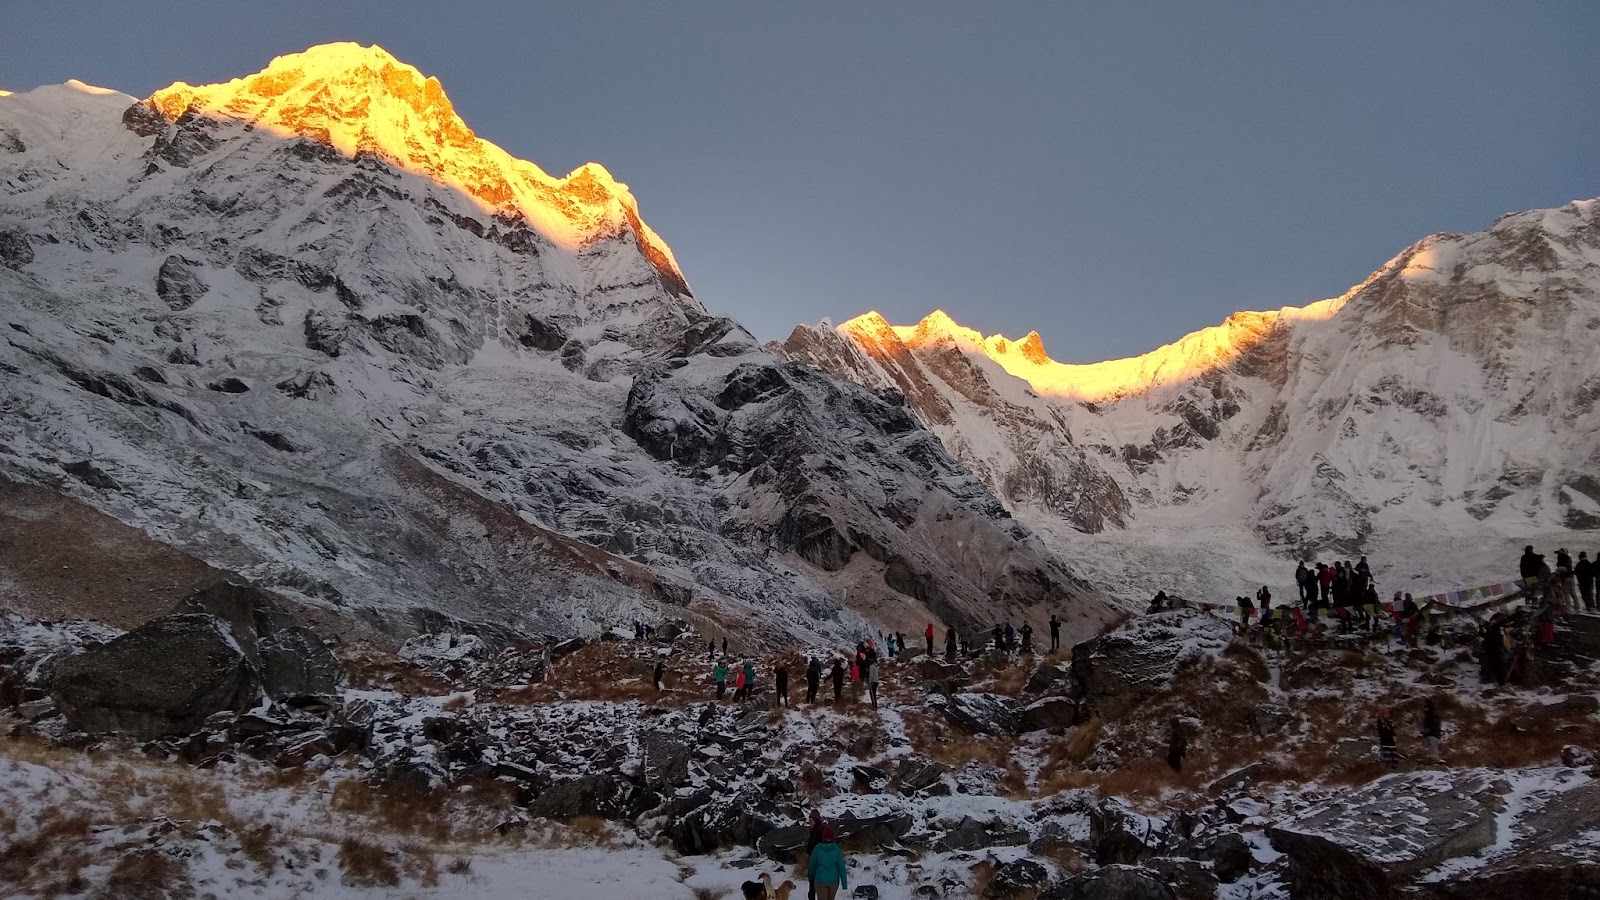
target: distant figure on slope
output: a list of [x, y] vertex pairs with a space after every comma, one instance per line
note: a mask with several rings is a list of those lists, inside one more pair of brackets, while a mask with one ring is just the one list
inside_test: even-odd
[[727, 676], [728, 672], [726, 663], [722, 661], [718, 661], [713, 670], [713, 679], [716, 686], [716, 697], [719, 701], [724, 698], [727, 684]]
[[780, 663], [774, 670], [774, 682], [777, 702], [784, 706], [789, 706], [788, 681], [787, 667]]
[[1252, 601], [1243, 595], [1236, 597], [1236, 602], [1239, 612], [1239, 620], [1241, 627], [1248, 626], [1254, 609]]
[[935, 635], [934, 626], [930, 619], [926, 625], [924, 635], [926, 640], [927, 654], [930, 659], [934, 656], [934, 641]]
[[1169, 744], [1167, 762], [1174, 772], [1181, 772], [1183, 764], [1187, 751], [1187, 738], [1184, 732], [1181, 718], [1173, 717], [1170, 722], [1169, 729]]
[[664, 659], [657, 661], [653, 674], [653, 684], [657, 692], [661, 691], [666, 668]]
[[1021, 632], [1021, 654], [1033, 654], [1032, 638], [1033, 630], [1030, 624], [1025, 622], [1022, 627]]
[[881, 660], [870, 660], [867, 665], [866, 678], [872, 707], [877, 709], [878, 701], [878, 692], [880, 676]]
[[1300, 561], [1297, 565], [1294, 576], [1299, 596], [1299, 605], [1303, 608], [1309, 608], [1314, 602], [1315, 596], [1314, 577], [1310, 569], [1306, 565], [1304, 561]]
[[1008, 655], [1015, 652], [1017, 645], [1017, 635], [1016, 630], [1012, 623], [1007, 621], [1004, 627], [1004, 633], [1005, 649]]
[[1168, 606], [1168, 599], [1163, 590], [1159, 590], [1153, 598], [1147, 608], [1147, 614], [1154, 614], [1162, 611]]
[[907, 651], [907, 643], [905, 635], [900, 632], [896, 632], [898, 654], [905, 654]]
[[1587, 552], [1580, 552], [1574, 569], [1574, 573], [1584, 609], [1588, 611], [1593, 611], [1597, 608], [1595, 595], [1596, 577], [1596, 564], [1588, 558]]
[[887, 637], [886, 642], [886, 651], [888, 658], [894, 659], [896, 652], [896, 636], [891, 632]]
[[835, 705], [839, 704], [842, 698], [842, 693], [845, 675], [841, 661], [835, 657], [830, 675], [833, 685], [834, 701]]
[[1437, 708], [1436, 701], [1432, 698], [1428, 698], [1425, 704], [1421, 734], [1426, 744], [1430, 759], [1436, 761], [1441, 760], [1442, 718]]
[[708, 640], [708, 660], [715, 660], [715, 643], [714, 639]]
[[1363, 599], [1363, 606], [1365, 613], [1365, 618], [1371, 631], [1379, 631], [1386, 627], [1381, 609], [1381, 599], [1375, 584], [1369, 583], [1366, 589], [1366, 593]]
[[723, 656], [728, 656], [728, 640], [726, 636], [722, 639], [721, 646], [721, 651]]
[[1332, 601], [1332, 585], [1336, 573], [1334, 567], [1318, 562], [1316, 566], [1319, 578], [1319, 604], [1322, 609], [1330, 608]]
[[805, 676], [807, 684], [807, 703], [815, 705], [816, 697], [821, 678], [821, 664], [815, 656], [811, 656], [808, 661]]
[[1059, 651], [1061, 644], [1061, 623], [1058, 617], [1053, 613], [1050, 620], [1051, 648], [1052, 652]]
[[955, 663], [957, 652], [957, 632], [953, 626], [946, 631], [946, 659], [947, 663]]
[[735, 686], [736, 688], [733, 699], [736, 703], [746, 699], [747, 681], [744, 667], [739, 667], [735, 674]]
[[814, 885], [817, 900], [836, 900], [841, 889], [848, 890], [848, 871], [843, 853], [834, 841], [836, 836], [833, 826], [823, 826], [823, 840], [811, 852], [807, 865], [808, 880]]
[[741, 674], [743, 679], [743, 687], [745, 694], [745, 699], [750, 699], [754, 694], [756, 683], [756, 670], [753, 662], [747, 660], [744, 664]]
[[547, 682], [553, 680], [554, 673], [552, 653], [552, 647], [548, 643], [543, 646], [541, 653], [541, 669]]
[[992, 638], [994, 649], [1000, 651], [1004, 651], [1004, 631], [1002, 625], [997, 623], [993, 628], [992, 633]]
[[1378, 710], [1377, 724], [1380, 758], [1385, 766], [1392, 769], [1398, 766], [1398, 751], [1396, 739], [1395, 725], [1387, 708]]

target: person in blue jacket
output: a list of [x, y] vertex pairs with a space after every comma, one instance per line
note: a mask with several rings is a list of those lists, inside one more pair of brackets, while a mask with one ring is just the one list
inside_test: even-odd
[[807, 875], [818, 900], [836, 900], [840, 889], [848, 890], [848, 876], [846, 862], [842, 851], [835, 842], [836, 832], [832, 826], [824, 826], [822, 833], [822, 841], [812, 850], [807, 866]]

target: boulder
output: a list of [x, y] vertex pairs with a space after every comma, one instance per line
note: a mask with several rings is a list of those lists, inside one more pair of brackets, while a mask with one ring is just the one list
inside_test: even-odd
[[1207, 791], [1215, 793], [1225, 793], [1242, 788], [1271, 771], [1271, 765], [1266, 762], [1258, 761], [1246, 765], [1223, 775], [1207, 786]]
[[1038, 667], [1032, 674], [1024, 687], [1025, 692], [1031, 694], [1042, 694], [1054, 688], [1065, 687], [1070, 681], [1070, 669], [1061, 665], [1046, 663]]
[[999, 865], [992, 874], [983, 893], [984, 900], [1017, 900], [1036, 896], [1037, 890], [1045, 884], [1049, 877], [1049, 872], [1042, 864], [1022, 857]]
[[1117, 718], [1141, 702], [1169, 687], [1182, 668], [1204, 656], [1218, 656], [1230, 644], [1232, 632], [1227, 623], [1202, 613], [1182, 610], [1137, 617], [1122, 627], [1077, 645], [1072, 650], [1071, 667], [1074, 693], [1087, 701], [1098, 717]]
[[756, 847], [759, 852], [779, 863], [786, 864], [794, 862], [805, 848], [809, 835], [809, 825], [798, 824], [778, 827], [761, 836], [756, 842]]
[[1583, 748], [1573, 745], [1564, 746], [1561, 752], [1561, 758], [1563, 765], [1573, 768], [1586, 768], [1596, 765], [1596, 758], [1593, 753]]
[[831, 823], [834, 827], [840, 840], [852, 840], [878, 848], [895, 843], [910, 832], [915, 823], [910, 813], [885, 813], [877, 816], [859, 817], [849, 814], [832, 819]]
[[952, 723], [969, 734], [988, 734], [995, 735], [1016, 734], [1021, 724], [1021, 706], [1016, 700], [1003, 695], [991, 693], [959, 693], [946, 697], [930, 698], [930, 704], [939, 708]]
[[779, 828], [794, 822], [766, 798], [758, 785], [746, 785], [735, 791], [713, 785], [672, 801], [668, 806], [665, 833], [679, 853], [689, 855], [702, 854], [737, 846], [759, 846], [760, 839]]
[[1259, 737], [1269, 737], [1282, 731], [1294, 721], [1294, 713], [1287, 707], [1277, 703], [1264, 702], [1256, 705], [1251, 711], [1248, 722], [1251, 732]]
[[1135, 866], [1111, 865], [1078, 875], [1048, 887], [1038, 895], [1038, 900], [1179, 900], [1161, 875], [1150, 870]]
[[673, 734], [657, 731], [644, 731], [639, 740], [642, 756], [639, 781], [646, 788], [658, 791], [665, 791], [687, 780], [691, 747], [685, 740]]
[[560, 821], [568, 821], [580, 817], [592, 817], [615, 821], [631, 820], [655, 804], [656, 798], [615, 773], [604, 773], [552, 781], [541, 790], [528, 807], [529, 815]]
[[1476, 864], [1441, 880], [1431, 874], [1409, 889], [1424, 900], [1504, 900], [1508, 898], [1588, 898], [1600, 896], [1600, 852], [1596, 852], [1594, 835], [1600, 832], [1600, 782], [1585, 780], [1573, 787], [1576, 778], [1568, 778], [1568, 789], [1536, 798], [1525, 809], [1513, 810], [1501, 830], [1494, 849], [1472, 861]]
[[1248, 874], [1253, 862], [1253, 855], [1250, 845], [1242, 835], [1236, 832], [1216, 832], [1190, 841], [1179, 847], [1176, 855], [1209, 863], [1216, 879], [1224, 883], [1233, 883]]
[[1155, 858], [1146, 861], [1142, 866], [1161, 878], [1173, 892], [1178, 900], [1214, 900], [1218, 896], [1219, 880], [1203, 863], [1192, 859], [1180, 858]]
[[1167, 834], [1166, 823], [1141, 815], [1115, 798], [1103, 800], [1090, 810], [1090, 843], [1094, 860], [1097, 865], [1134, 864], [1158, 852]]
[[1078, 720], [1076, 703], [1067, 697], [1047, 697], [1026, 706], [1022, 711], [1020, 728], [1024, 732], [1072, 727]]
[[142, 740], [195, 732], [218, 711], [249, 709], [261, 695], [260, 679], [223, 622], [209, 615], [177, 615], [158, 618], [105, 644], [91, 647], [57, 664], [50, 684], [50, 695], [73, 729], [90, 733], [117, 732]]
[[281, 700], [335, 696], [343, 673], [336, 659], [317, 632], [299, 625], [290, 625], [273, 631], [261, 638], [257, 645], [263, 687], [270, 697]]
[[1296, 900], [1380, 900], [1394, 896], [1421, 873], [1451, 858], [1475, 854], [1496, 839], [1496, 813], [1501, 809], [1510, 785], [1481, 771], [1420, 772], [1383, 777], [1358, 790], [1343, 793], [1266, 829], [1274, 848], [1288, 858], [1290, 880]]
[[901, 793], [912, 794], [927, 790], [941, 784], [945, 775], [949, 772], [949, 767], [924, 757], [907, 757], [900, 762], [896, 778]]
[[257, 647], [262, 638], [278, 630], [294, 626], [295, 622], [276, 596], [235, 576], [226, 574], [199, 585], [172, 608], [172, 615], [203, 614], [212, 616], [224, 622], [252, 666], [261, 666]]

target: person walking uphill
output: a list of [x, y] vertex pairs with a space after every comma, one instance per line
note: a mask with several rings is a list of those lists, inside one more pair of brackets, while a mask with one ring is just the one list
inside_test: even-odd
[[[820, 810], [814, 807], [811, 811], [809, 827], [806, 845], [806, 853], [808, 861], [810, 856], [815, 850], [817, 846], [823, 842], [824, 828]], [[815, 900], [816, 894], [816, 883], [808, 877], [808, 900]]]
[[821, 664], [813, 655], [808, 662], [805, 674], [807, 685], [807, 704], [815, 704], [817, 692], [821, 679]]
[[927, 654], [931, 659], [934, 655], [934, 644], [935, 632], [933, 623], [928, 620], [924, 633], [926, 641]]
[[830, 676], [833, 685], [834, 701], [835, 705], [840, 704], [842, 697], [842, 693], [845, 675], [841, 661], [836, 658], [834, 661]]
[[727, 684], [727, 667], [725, 663], [719, 661], [713, 669], [713, 679], [716, 685], [716, 697], [719, 701], [724, 698]]
[[1437, 761], [1441, 759], [1441, 743], [1443, 726], [1442, 719], [1434, 699], [1428, 698], [1425, 704], [1421, 735], [1426, 743], [1430, 759]]
[[823, 826], [822, 840], [811, 853], [807, 865], [807, 876], [814, 888], [817, 900], [836, 900], [840, 890], [849, 890], [847, 865], [841, 849], [834, 843], [836, 835], [833, 826]]
[[784, 706], [789, 706], [788, 685], [788, 674], [786, 666], [781, 664], [776, 667], [774, 674], [774, 682], [777, 702]]

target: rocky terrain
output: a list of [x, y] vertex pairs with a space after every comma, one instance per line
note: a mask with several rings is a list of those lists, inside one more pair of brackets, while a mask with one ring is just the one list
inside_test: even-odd
[[[1521, 545], [1523, 536], [1561, 534], [1560, 541], [1589, 546], [1600, 523], [1600, 489], [1592, 475], [1600, 456], [1600, 357], [1590, 351], [1600, 326], [1600, 201], [1582, 200], [1559, 208], [1506, 215], [1480, 234], [1428, 236], [1339, 297], [1271, 312], [1243, 312], [1140, 357], [1077, 366], [1051, 360], [1037, 332], [1018, 340], [980, 334], [936, 311], [914, 326], [893, 326], [873, 312], [839, 325], [800, 326], [775, 350], [866, 386], [899, 390], [926, 425], [1020, 517], [1099, 584], [1146, 596], [1187, 576], [1199, 556], [1224, 557], [1231, 566], [1260, 570], [1262, 560], [1378, 552], [1394, 565], [1379, 574], [1392, 588], [1424, 589], [1489, 576], [1478, 557], [1459, 548]], [[1289, 567], [1183, 586], [1190, 595], [1229, 595], [1270, 575], [1281, 585]], [[1135, 575], [1093, 568], [1096, 555], [1149, 558]], [[1190, 556], [1172, 548], [1191, 542], [1197, 525], [1216, 536]]]
[[[836, 381], [762, 350], [739, 325], [701, 306], [665, 244], [642, 220], [630, 191], [593, 163], [557, 179], [472, 134], [437, 83], [379, 49], [338, 44], [279, 58], [261, 73], [217, 86], [174, 85], [142, 100], [76, 82], [0, 97], [0, 475], [8, 492], [49, 488], [132, 527], [211, 569], [237, 572], [302, 604], [403, 638], [450, 621], [479, 630], [576, 636], [672, 607], [707, 631], [778, 644], [916, 620], [982, 626], [996, 617], [1063, 615], [1074, 636], [1090, 635], [1114, 615], [1101, 597], [1060, 563], [892, 396]], [[37, 570], [2, 571], [24, 608], [41, 594]]]
[[[810, 808], [837, 827], [850, 858], [853, 898], [1487, 898], [1518, 888], [1542, 897], [1586, 897], [1599, 882], [1600, 672], [1590, 655], [1540, 649], [1505, 687], [1481, 683], [1472, 618], [1439, 618], [1419, 648], [1399, 646], [1388, 633], [1333, 635], [1303, 647], [1278, 646], [1208, 613], [1183, 609], [1139, 617], [1061, 653], [1009, 655], [981, 645], [954, 659], [910, 653], [888, 661], [878, 708], [847, 683], [838, 702], [825, 679], [817, 703], [805, 703], [805, 657], [838, 658], [830, 647], [750, 656], [758, 675], [750, 700], [714, 699], [706, 636], [668, 620], [646, 641], [625, 632], [559, 642], [543, 648], [454, 631], [422, 633], [397, 647], [364, 639], [330, 640], [296, 619], [281, 597], [225, 578], [204, 583], [166, 613], [127, 632], [88, 621], [37, 622], [9, 614], [0, 625], [1, 882], [13, 896], [273, 896], [509, 896], [570, 885], [596, 897], [724, 897], [759, 875], [798, 880]], [[1387, 771], [1375, 755], [1373, 714], [1381, 704], [1401, 722], [1399, 771]], [[1445, 719], [1444, 759], [1429, 760], [1416, 733], [1423, 699], [1436, 700]], [[792, 705], [779, 704], [772, 685], [776, 666], [788, 667]], [[1187, 745], [1180, 772], [1168, 766], [1174, 728]]]

